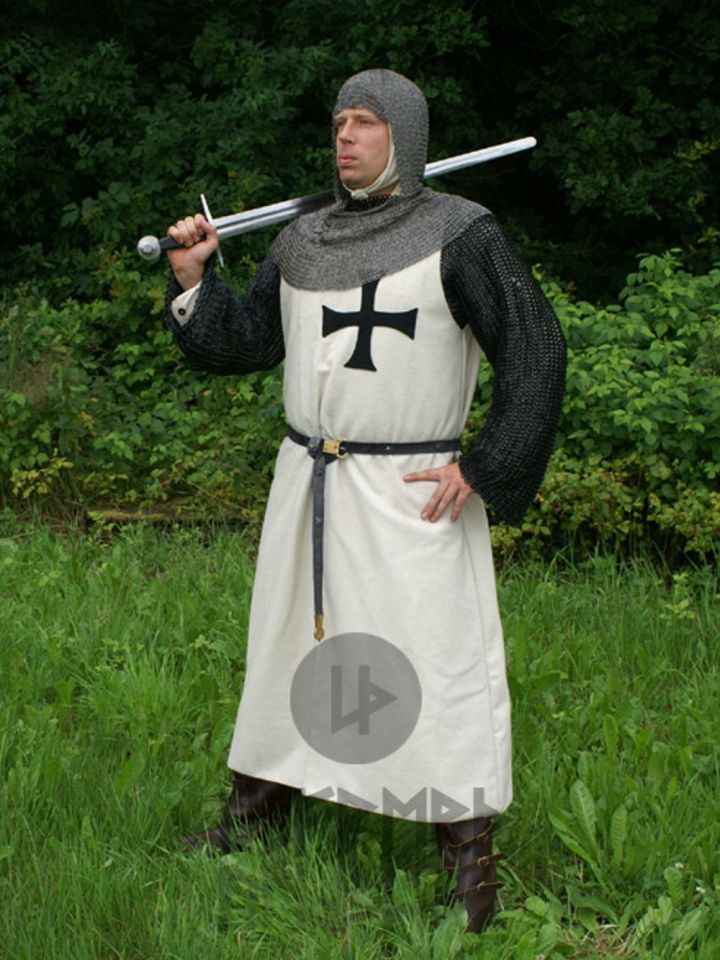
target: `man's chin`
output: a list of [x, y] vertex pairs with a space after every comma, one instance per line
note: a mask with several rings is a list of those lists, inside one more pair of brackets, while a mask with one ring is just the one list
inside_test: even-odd
[[351, 191], [361, 189], [368, 185], [365, 181], [358, 181], [356, 177], [343, 176], [343, 172], [339, 172], [339, 177], [342, 184], [348, 191]]

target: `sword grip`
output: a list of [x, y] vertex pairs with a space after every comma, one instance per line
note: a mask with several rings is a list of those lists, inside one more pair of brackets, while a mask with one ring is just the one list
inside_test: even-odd
[[[170, 250], [183, 248], [184, 245], [179, 243], [168, 235], [160, 239], [154, 236], [147, 236], [142, 238], [138, 243], [137, 248], [138, 252], [143, 259], [150, 261], [156, 261], [160, 256], [161, 252]], [[200, 240], [204, 240], [205, 236], [201, 235]]]
[[[183, 248], [183, 244], [179, 243], [169, 236], [166, 236], [160, 240], [159, 247], [161, 251]], [[197, 242], [203, 242], [206, 238], [205, 234], [201, 234]]]
[[[180, 248], [184, 246], [169, 236], [166, 236], [159, 240], [159, 250], [164, 251]], [[203, 240], [205, 239], [204, 235], [199, 239]]]

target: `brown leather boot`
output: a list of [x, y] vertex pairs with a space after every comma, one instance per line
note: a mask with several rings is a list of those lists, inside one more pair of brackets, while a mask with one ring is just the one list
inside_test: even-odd
[[491, 834], [495, 826], [489, 817], [470, 820], [435, 824], [438, 843], [446, 872], [452, 878], [457, 868], [457, 881], [452, 901], [464, 900], [469, 920], [466, 932], [480, 933], [488, 923], [495, 904], [496, 891], [504, 885], [496, 880], [495, 862], [506, 855], [500, 853], [492, 854]]
[[232, 789], [218, 825], [200, 833], [183, 838], [183, 843], [186, 848], [193, 850], [205, 847], [209, 855], [216, 853], [225, 854], [243, 847], [243, 839], [238, 835], [243, 824], [253, 825], [259, 833], [269, 824], [279, 826], [285, 822], [294, 797], [300, 794], [300, 789], [283, 784], [254, 777], [234, 771]]

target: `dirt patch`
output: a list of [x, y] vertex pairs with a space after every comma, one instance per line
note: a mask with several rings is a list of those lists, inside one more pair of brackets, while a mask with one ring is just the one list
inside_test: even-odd
[[13, 369], [8, 371], [6, 364], [0, 377], [8, 386], [12, 390], [23, 394], [32, 408], [40, 408], [46, 403], [47, 399], [48, 388], [51, 382], [55, 361], [51, 355], [47, 354], [37, 361], [22, 361]]

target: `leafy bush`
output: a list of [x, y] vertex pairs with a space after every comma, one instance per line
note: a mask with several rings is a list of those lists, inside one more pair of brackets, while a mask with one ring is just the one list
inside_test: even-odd
[[[570, 347], [566, 394], [557, 446], [538, 503], [523, 525], [523, 533], [549, 541], [559, 529], [577, 532], [581, 540], [597, 538], [630, 543], [651, 536], [667, 549], [670, 543], [704, 553], [720, 545], [720, 268], [696, 277], [682, 268], [678, 249], [662, 255], [642, 255], [637, 271], [629, 275], [619, 303], [600, 308], [572, 299], [554, 282], [544, 286], [560, 319]], [[519, 535], [505, 530], [497, 532], [498, 543], [511, 544]], [[489, 382], [483, 388], [487, 404]]]
[[283, 429], [281, 382], [277, 371], [230, 380], [206, 376], [187, 368], [160, 319], [166, 278], [164, 272], [145, 279], [118, 261], [106, 266], [107, 299], [84, 303], [68, 300], [59, 310], [25, 292], [0, 317], [0, 354], [9, 357], [0, 367], [0, 488], [6, 496], [19, 501], [43, 499], [50, 508], [70, 499], [78, 507], [137, 504], [141, 502], [190, 502], [190, 509], [221, 513], [227, 510], [250, 519], [259, 517], [267, 491], [276, 446]]
[[[718, 246], [718, 140], [717, 54], [720, 26], [709, 4], [604, 0], [603, 4], [469, 4], [461, 0], [344, 0], [234, 0], [206, 5], [176, 0], [171, 19], [160, 4], [128, 6], [105, 0], [51, 4], [35, 1], [5, 5], [0, 15], [0, 89], [2, 93], [0, 189], [6, 221], [0, 240], [0, 279], [42, 279], [55, 303], [67, 295], [98, 296], [93, 275], [103, 251], [131, 247], [139, 235], [160, 230], [179, 215], [195, 211], [201, 189], [222, 213], [329, 186], [328, 112], [340, 83], [354, 71], [382, 65], [414, 77], [427, 95], [431, 111], [431, 160], [531, 133], [539, 138], [537, 151], [454, 175], [447, 187], [488, 205], [517, 235], [526, 234], [533, 256], [579, 285], [585, 297], [604, 300], [614, 295], [639, 249], [661, 251], [679, 242], [706, 268]], [[258, 240], [250, 238], [241, 248], [258, 255]]]
[[[105, 259], [96, 279], [106, 297], [86, 303], [71, 299], [58, 309], [27, 291], [7, 303], [0, 319], [0, 376], [0, 490], [11, 500], [94, 507], [170, 502], [186, 512], [228, 513], [258, 523], [263, 511], [276, 450], [285, 430], [279, 369], [238, 378], [212, 377], [187, 368], [160, 319], [166, 271], [141, 273], [120, 256]], [[629, 547], [651, 538], [664, 550], [688, 549], [707, 554], [720, 540], [720, 268], [696, 277], [683, 269], [677, 250], [661, 255], [643, 256], [616, 303], [600, 308], [575, 300], [556, 282], [543, 283], [568, 337], [570, 350], [566, 397], [557, 446], [542, 489], [521, 528], [493, 527], [495, 546], [504, 553], [523, 543], [550, 550], [571, 536], [585, 549], [600, 539]], [[468, 444], [481, 424], [491, 397], [492, 369], [484, 363], [465, 439]], [[236, 264], [233, 282], [240, 288], [254, 268], [250, 261]]]

